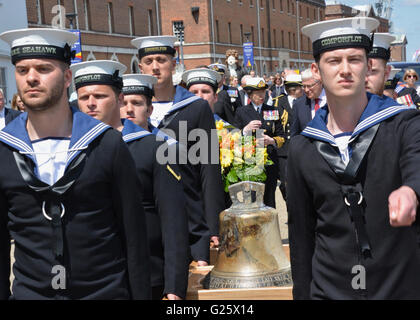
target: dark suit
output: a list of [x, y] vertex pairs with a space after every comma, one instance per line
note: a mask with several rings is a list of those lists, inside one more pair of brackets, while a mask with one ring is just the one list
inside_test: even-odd
[[[209, 261], [209, 241], [210, 235], [218, 235], [219, 229], [219, 213], [225, 209], [223, 184], [221, 173], [221, 168], [219, 163], [215, 164], [211, 162], [212, 151], [212, 144], [216, 143], [215, 147], [218, 151], [218, 141], [213, 114], [207, 101], [195, 96], [184, 88], [176, 85], [176, 93], [174, 99], [174, 108], [167, 113], [157, 128], [170, 135], [186, 148], [185, 152], [189, 152], [190, 148], [196, 145], [197, 141], [185, 141], [188, 136], [179, 136], [184, 133], [188, 134], [195, 129], [200, 129], [205, 130], [209, 143], [205, 144], [208, 148], [207, 152], [208, 158], [203, 159], [204, 155], [199, 158], [200, 163], [192, 163], [190, 158], [185, 165], [180, 166], [181, 174], [183, 174], [184, 190], [187, 196], [187, 209], [189, 221], [190, 241], [191, 253], [194, 260], [202, 260]], [[182, 167], [188, 167], [189, 170], [184, 172]], [[195, 156], [197, 152], [193, 152]], [[212, 134], [215, 135], [212, 139]]]
[[[153, 299], [161, 299], [164, 294], [172, 293], [184, 298], [186, 294], [188, 278], [189, 253], [188, 238], [188, 221], [187, 214], [185, 209], [186, 205], [181, 178], [180, 170], [176, 164], [162, 164], [157, 161], [157, 151], [165, 142], [157, 141], [155, 134], [149, 134], [131, 141], [126, 142], [135, 162], [138, 175], [142, 183], [143, 189], [142, 203], [144, 208], [146, 219], [148, 241], [152, 268], [151, 273], [151, 283], [156, 295]], [[135, 125], [126, 120], [124, 124], [123, 136], [136, 131], [129, 129]]]
[[285, 142], [283, 146], [278, 150], [279, 161], [278, 162], [278, 176], [281, 182], [280, 186], [280, 190], [284, 199], [286, 200], [286, 168], [288, 151], [289, 143], [291, 136], [291, 125], [293, 121], [294, 113], [292, 108], [289, 103], [288, 96], [286, 95], [282, 95], [273, 99], [273, 106], [278, 108], [281, 118], [283, 129], [285, 133]]
[[242, 106], [242, 103], [240, 98], [239, 89], [232, 87], [226, 87], [218, 92], [218, 96], [217, 101], [214, 106], [214, 113], [221, 117], [224, 120], [228, 122], [233, 125], [235, 125], [234, 121], [235, 117], [235, 113], [238, 108]]
[[271, 145], [267, 146], [267, 150], [269, 157], [275, 164], [266, 167], [266, 173], [267, 177], [265, 184], [264, 203], [268, 206], [275, 208], [275, 190], [277, 185], [278, 147], [282, 145], [282, 141], [284, 141], [284, 133], [279, 112], [277, 115], [277, 119], [273, 120], [268, 120], [264, 113], [265, 112], [271, 112], [276, 111], [275, 107], [262, 104], [261, 113], [257, 112], [252, 104], [249, 104], [237, 110], [235, 118], [236, 123], [241, 130], [249, 123], [254, 120], [259, 120], [263, 123], [260, 128], [266, 130], [265, 134], [275, 139], [276, 143], [276, 146]]
[[290, 132], [292, 137], [299, 134], [307, 125], [312, 119], [311, 106], [311, 100], [305, 96], [304, 96], [300, 98], [294, 103], [294, 113], [293, 120]]
[[287, 94], [286, 93], [284, 85], [279, 86], [273, 85], [272, 85], [269, 90], [271, 91], [271, 97], [274, 98], [275, 98], [283, 94]]
[[16, 110], [5, 107], [4, 106], [5, 112], [5, 125], [6, 125], [21, 114], [21, 112]]

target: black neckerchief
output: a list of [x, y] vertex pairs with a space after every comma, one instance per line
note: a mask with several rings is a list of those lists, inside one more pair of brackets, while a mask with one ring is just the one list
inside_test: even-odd
[[30, 188], [35, 191], [42, 201], [42, 211], [45, 218], [50, 221], [53, 229], [53, 235], [54, 239], [53, 244], [53, 252], [56, 258], [61, 256], [63, 258], [63, 241], [62, 218], [65, 212], [65, 208], [62, 202], [66, 192], [80, 175], [85, 165], [87, 155], [85, 150], [80, 153], [71, 163], [66, 170], [65, 174], [57, 182], [52, 185], [48, 185], [36, 177], [34, 173], [34, 163], [28, 158], [24, 156], [17, 151], [13, 152], [16, 163], [22, 177], [28, 186]]
[[364, 259], [371, 257], [371, 248], [369, 238], [365, 226], [365, 221], [364, 212], [365, 206], [363, 200], [363, 188], [357, 176], [362, 162], [378, 130], [380, 122], [360, 134], [353, 142], [352, 155], [347, 166], [343, 163], [336, 150], [331, 144], [316, 140], [314, 141], [316, 148], [336, 174], [339, 179], [341, 186], [341, 190], [343, 194], [343, 200], [345, 203], [352, 222], [354, 223], [356, 238], [360, 251], [361, 255]]

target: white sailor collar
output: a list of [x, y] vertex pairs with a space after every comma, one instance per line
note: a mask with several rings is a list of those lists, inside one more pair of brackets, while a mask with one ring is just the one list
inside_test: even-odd
[[[373, 126], [389, 118], [394, 116], [403, 111], [413, 109], [413, 107], [408, 107], [397, 104], [394, 100], [385, 96], [381, 97], [373, 94], [367, 93], [368, 100], [368, 104], [364, 110], [350, 138], [349, 143], [353, 141], [358, 135]], [[338, 146], [333, 136], [327, 128], [328, 110], [328, 105], [326, 105], [318, 110], [314, 118], [301, 133], [301, 134], [310, 138], [327, 142], [336, 147]]]
[[128, 143], [132, 141], [137, 140], [149, 135], [152, 135], [152, 133], [139, 126], [135, 124], [131, 121], [126, 119], [121, 119], [123, 126], [122, 134], [124, 142]]
[[[66, 167], [70, 164], [73, 159], [93, 141], [105, 131], [111, 127], [85, 114], [74, 108], [70, 107], [73, 114], [72, 136], [70, 140], [69, 151], [67, 159]], [[27, 116], [27, 112], [21, 114], [6, 126], [0, 133], [0, 141], [8, 145], [29, 157], [35, 164], [36, 162], [33, 154], [34, 152], [33, 147], [26, 128]]]

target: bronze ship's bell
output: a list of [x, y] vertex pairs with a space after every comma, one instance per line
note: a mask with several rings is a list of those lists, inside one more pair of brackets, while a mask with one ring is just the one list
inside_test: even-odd
[[[215, 265], [204, 285], [210, 289], [229, 288], [253, 288], [275, 286], [292, 286], [292, 281], [290, 264], [283, 250], [276, 209], [263, 205], [264, 184], [248, 181], [244, 181], [228, 187], [232, 201], [232, 206], [221, 213], [219, 217], [220, 223], [220, 235], [221, 243]], [[243, 202], [237, 196], [242, 193]]]

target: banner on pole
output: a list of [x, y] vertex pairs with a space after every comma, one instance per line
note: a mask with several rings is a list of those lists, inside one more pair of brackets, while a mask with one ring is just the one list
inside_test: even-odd
[[253, 43], [251, 42], [247, 42], [243, 44], [243, 63], [244, 67], [248, 68], [252, 68], [254, 64], [254, 58], [253, 47]]
[[81, 39], [81, 35], [80, 30], [69, 30], [70, 32], [75, 33], [78, 37], [78, 39], [71, 49], [75, 51], [76, 52], [75, 59], [74, 57], [71, 61], [71, 65], [72, 64], [78, 63], [83, 61], [82, 58]]

